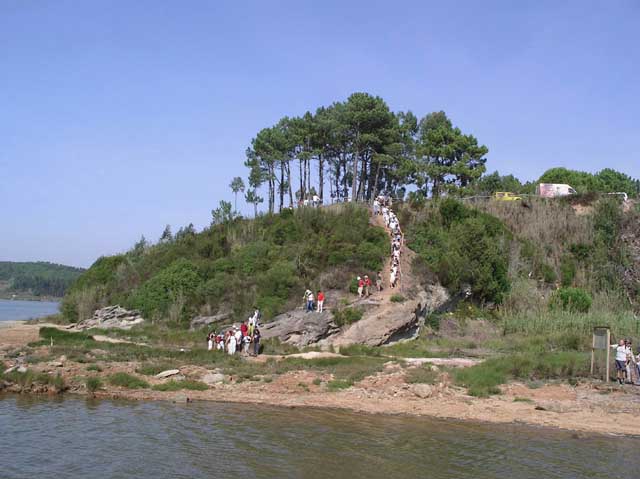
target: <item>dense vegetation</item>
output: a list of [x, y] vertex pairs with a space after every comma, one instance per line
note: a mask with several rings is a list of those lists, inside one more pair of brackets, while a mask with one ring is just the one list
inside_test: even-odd
[[5, 282], [7, 285], [7, 291], [14, 292], [28, 293], [34, 296], [43, 296], [62, 297], [67, 289], [82, 273], [84, 269], [45, 262], [0, 262], [0, 282]]
[[140, 309], [147, 318], [167, 318], [177, 323], [191, 315], [201, 313], [229, 312], [243, 318], [256, 304], [268, 318], [281, 311], [292, 301], [299, 301], [305, 288], [348, 289], [351, 276], [365, 272], [371, 274], [380, 268], [388, 247], [386, 234], [381, 229], [369, 227], [369, 212], [363, 207], [342, 205], [330, 208], [286, 210], [281, 214], [263, 216], [251, 221], [238, 218], [224, 220], [199, 233], [183, 230], [174, 237], [168, 232], [158, 244], [151, 246], [143, 240], [126, 254], [100, 258], [75, 284], [63, 303], [63, 312], [69, 320], [87, 317], [96, 306], [117, 303]]

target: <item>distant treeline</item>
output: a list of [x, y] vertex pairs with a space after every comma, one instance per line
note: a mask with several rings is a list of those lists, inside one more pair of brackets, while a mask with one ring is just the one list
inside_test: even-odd
[[85, 269], [45, 262], [0, 262], [0, 281], [8, 282], [8, 290], [18, 292], [28, 292], [35, 296], [44, 296], [63, 297], [67, 289], [84, 271]]

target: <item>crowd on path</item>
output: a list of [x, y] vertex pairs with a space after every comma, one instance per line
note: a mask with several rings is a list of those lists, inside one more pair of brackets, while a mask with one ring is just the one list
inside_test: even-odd
[[618, 344], [611, 345], [611, 348], [615, 349], [615, 358], [616, 378], [620, 384], [631, 384], [640, 385], [640, 354], [634, 355], [632, 347], [632, 343], [631, 339], [620, 339]]
[[402, 249], [404, 242], [404, 237], [397, 217], [392, 208], [392, 197], [381, 195], [374, 199], [373, 206], [373, 214], [382, 216], [385, 225], [391, 237], [391, 249], [390, 272], [389, 284], [391, 288], [396, 288], [400, 282], [401, 276], [401, 264], [400, 260], [402, 253]]
[[261, 334], [258, 327], [261, 317], [261, 313], [258, 308], [254, 308], [254, 312], [247, 320], [242, 322], [240, 326], [234, 325], [227, 330], [216, 333], [214, 330], [207, 335], [207, 344], [209, 352], [213, 349], [223, 351], [230, 355], [241, 353], [245, 355], [257, 356], [260, 352], [260, 344]]

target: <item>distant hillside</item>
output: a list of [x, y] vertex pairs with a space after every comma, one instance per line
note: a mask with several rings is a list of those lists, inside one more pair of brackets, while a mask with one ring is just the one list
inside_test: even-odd
[[6, 297], [16, 295], [20, 297], [62, 297], [70, 285], [83, 273], [85, 269], [45, 262], [6, 262], [0, 262], [0, 296]]

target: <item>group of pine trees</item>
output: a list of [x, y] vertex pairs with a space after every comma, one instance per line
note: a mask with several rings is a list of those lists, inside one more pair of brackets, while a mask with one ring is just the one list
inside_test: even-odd
[[[270, 213], [316, 195], [325, 203], [328, 195], [334, 202], [347, 199], [368, 200], [382, 191], [403, 197], [408, 185], [413, 185], [426, 194], [437, 197], [452, 188], [466, 188], [485, 172], [487, 147], [480, 145], [473, 135], [465, 134], [451, 122], [444, 112], [433, 112], [419, 120], [411, 111], [393, 113], [382, 98], [363, 93], [354, 93], [345, 101], [318, 108], [315, 113], [307, 112], [300, 117], [284, 117], [273, 126], [260, 130], [247, 150], [245, 165], [249, 168], [248, 187], [244, 198], [255, 207], [265, 200], [260, 195], [261, 188], [265, 188], [268, 207]], [[235, 178], [231, 186], [235, 194], [245, 189], [244, 182]]]

